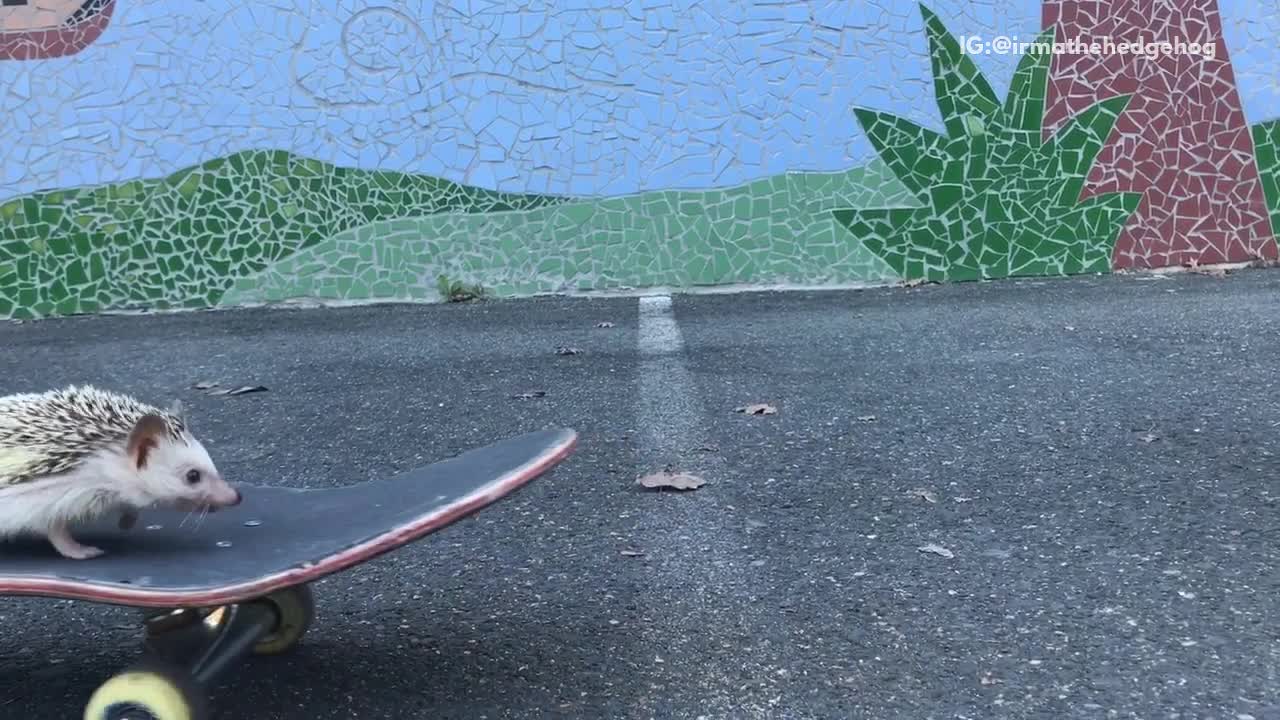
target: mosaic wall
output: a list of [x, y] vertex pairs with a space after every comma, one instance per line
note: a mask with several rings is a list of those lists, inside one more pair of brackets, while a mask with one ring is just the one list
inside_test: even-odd
[[[1194, 261], [1204, 264], [1276, 255], [1276, 240], [1259, 176], [1259, 164], [1227, 48], [1222, 46], [1212, 59], [1189, 53], [1167, 55], [1136, 64], [1118, 53], [1055, 57], [1044, 117], [1046, 135], [1057, 130], [1096, 99], [1128, 93], [1129, 104], [1115, 125], [1116, 140], [1102, 147], [1089, 171], [1082, 198], [1094, 198], [1117, 192], [1140, 192], [1145, 199], [1114, 241], [1114, 265], [1119, 268], [1176, 265]], [[1105, 4], [1069, 0], [1045, 0], [1044, 23], [1057, 25], [1065, 37], [1111, 36], [1117, 43], [1148, 38], [1194, 41], [1222, 38], [1222, 20], [1215, 0], [1184, 0], [1154, 4], [1147, 0], [1109, 0]], [[1254, 5], [1263, 13], [1270, 12], [1273, 25], [1280, 14], [1280, 6], [1273, 2]], [[1270, 41], [1280, 47], [1280, 36], [1270, 35]], [[1280, 105], [1270, 109], [1280, 116]]]
[[[493, 295], [730, 283], [878, 283], [922, 278], [950, 281], [1275, 257], [1280, 215], [1280, 8], [1249, 1], [939, 0], [921, 5], [883, 1], [674, 2], [476, 3], [411, 0], [278, 0], [184, 3], [173, 0], [7, 0], [0, 17], [0, 279], [0, 317], [31, 317], [121, 309], [235, 305], [303, 298], [439, 300], [438, 278], [481, 284]], [[1211, 49], [1145, 57], [1115, 53], [980, 52], [973, 42], [1042, 40], [1211, 42]]]

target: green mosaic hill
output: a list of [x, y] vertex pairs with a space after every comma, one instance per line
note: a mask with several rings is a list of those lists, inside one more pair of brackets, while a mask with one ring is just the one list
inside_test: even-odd
[[80, 189], [36, 193], [0, 204], [0, 317], [37, 317], [133, 308], [213, 307], [238, 277], [253, 275], [280, 260], [342, 232], [377, 220], [442, 213], [486, 213], [532, 209], [567, 202], [567, 198], [494, 192], [427, 176], [341, 167], [280, 151], [244, 151], [152, 180], [140, 180]]
[[833, 209], [851, 207], [918, 207], [921, 203], [882, 162], [863, 167], [836, 173], [787, 173], [728, 188], [712, 190], [660, 190], [624, 196], [577, 200], [556, 206], [488, 215], [453, 213], [379, 221], [346, 231], [270, 266], [266, 271], [238, 279], [222, 300], [227, 305], [255, 304], [301, 298], [332, 300], [436, 300], [438, 275], [466, 283], [481, 283], [496, 296], [667, 286], [702, 286], [741, 283], [879, 283], [896, 281], [900, 276], [837, 222]]
[[792, 172], [730, 188], [702, 191], [654, 191], [613, 198], [580, 198], [494, 192], [422, 175], [345, 168], [280, 151], [245, 151], [156, 179], [33, 194], [0, 204], [0, 317], [28, 318], [129, 309], [200, 308], [297, 297], [392, 298], [434, 297], [438, 273], [467, 277], [505, 295], [530, 291], [727, 282], [884, 281], [897, 276], [832, 220], [830, 210], [842, 207], [917, 207], [920, 201], [880, 162], [838, 173]]

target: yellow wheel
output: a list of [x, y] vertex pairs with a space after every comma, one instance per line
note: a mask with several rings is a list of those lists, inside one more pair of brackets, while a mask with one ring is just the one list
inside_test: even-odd
[[85, 708], [84, 720], [209, 720], [207, 698], [182, 676], [155, 665], [139, 665], [108, 680], [94, 692]]
[[298, 585], [277, 591], [255, 601], [270, 604], [277, 616], [277, 624], [274, 630], [255, 645], [253, 652], [257, 655], [276, 655], [290, 650], [298, 643], [309, 628], [314, 618], [314, 597], [308, 585]]

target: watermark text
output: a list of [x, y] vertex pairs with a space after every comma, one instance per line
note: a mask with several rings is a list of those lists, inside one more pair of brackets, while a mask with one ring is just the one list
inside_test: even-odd
[[960, 36], [961, 51], [970, 55], [1046, 54], [1089, 54], [1093, 55], [1116, 54], [1143, 56], [1149, 58], [1178, 55], [1197, 55], [1211, 60], [1216, 57], [1217, 43], [1188, 41], [1180, 39], [1175, 41], [1160, 41], [1141, 39], [1134, 41], [1116, 42], [1109, 36], [1087, 41], [1077, 38], [1059, 42], [1021, 41], [1015, 36], [996, 35], [988, 39], [978, 36]]

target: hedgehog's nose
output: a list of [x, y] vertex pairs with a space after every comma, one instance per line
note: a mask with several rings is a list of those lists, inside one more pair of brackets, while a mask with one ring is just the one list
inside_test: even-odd
[[233, 489], [234, 495], [234, 500], [230, 504], [231, 506], [235, 506], [240, 504], [242, 500], [242, 495], [238, 489]]

